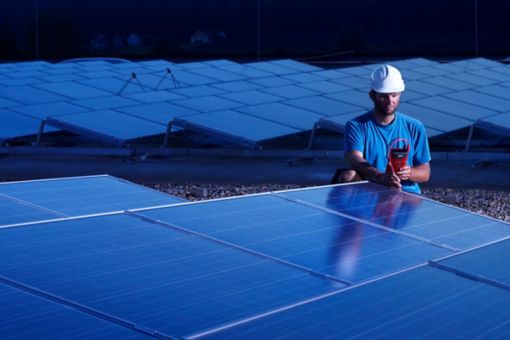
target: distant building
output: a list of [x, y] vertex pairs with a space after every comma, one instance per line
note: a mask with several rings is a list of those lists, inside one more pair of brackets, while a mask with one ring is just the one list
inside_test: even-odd
[[139, 46], [141, 44], [141, 40], [136, 34], [132, 33], [127, 39], [127, 44], [130, 46]]
[[209, 44], [211, 41], [208, 35], [203, 32], [203, 31], [199, 29], [192, 35], [190, 40], [192, 44]]

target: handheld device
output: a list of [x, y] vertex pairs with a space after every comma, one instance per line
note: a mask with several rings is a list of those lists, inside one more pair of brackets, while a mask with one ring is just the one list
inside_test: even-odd
[[403, 138], [397, 138], [392, 141], [389, 146], [387, 151], [388, 163], [386, 171], [390, 170], [393, 172], [397, 172], [402, 168], [406, 166], [409, 152], [410, 145], [407, 139]]

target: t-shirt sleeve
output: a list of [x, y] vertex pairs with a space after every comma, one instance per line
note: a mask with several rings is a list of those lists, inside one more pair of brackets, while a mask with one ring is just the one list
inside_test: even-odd
[[347, 152], [355, 150], [359, 151], [363, 153], [364, 151], [364, 143], [363, 132], [359, 124], [354, 121], [348, 121], [345, 127], [344, 140], [344, 152]]
[[414, 140], [415, 150], [414, 154], [413, 163], [415, 166], [427, 163], [431, 161], [431, 156], [427, 137], [425, 128], [423, 124], [421, 123], [416, 125], [416, 132], [414, 136]]

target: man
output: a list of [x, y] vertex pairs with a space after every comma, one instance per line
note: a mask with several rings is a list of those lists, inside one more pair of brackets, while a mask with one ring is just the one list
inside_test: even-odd
[[[352, 182], [362, 180], [369, 180], [389, 187], [396, 188], [415, 193], [421, 193], [418, 183], [428, 182], [430, 175], [430, 153], [425, 129], [422, 123], [397, 111], [401, 94], [405, 89], [405, 84], [398, 69], [390, 65], [382, 65], [373, 71], [371, 77], [371, 89], [369, 95], [374, 104], [373, 109], [347, 123], [345, 129], [344, 146], [345, 158], [350, 166], [350, 170], [337, 171], [333, 180], [336, 183]], [[389, 148], [400, 143], [399, 149], [405, 153], [404, 145], [409, 147], [406, 164], [396, 168], [388, 165], [391, 152]]]

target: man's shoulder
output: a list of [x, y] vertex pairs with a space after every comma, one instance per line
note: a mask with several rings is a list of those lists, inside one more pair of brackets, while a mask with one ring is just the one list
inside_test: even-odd
[[398, 115], [401, 122], [407, 125], [419, 127], [423, 127], [423, 123], [419, 120], [417, 119], [400, 112], [397, 112]]
[[354, 118], [350, 120], [350, 122], [357, 123], [365, 123], [373, 120], [373, 115], [372, 111], [369, 111], [362, 114], [361, 114]]

